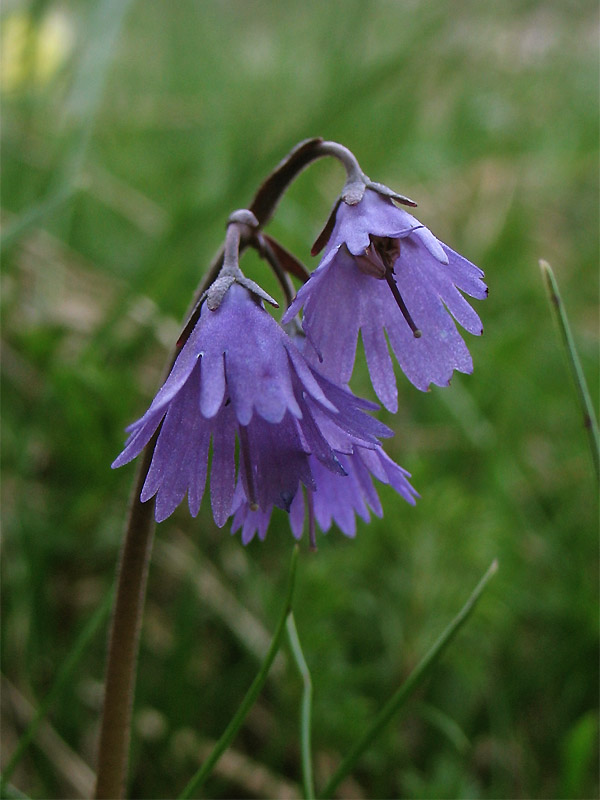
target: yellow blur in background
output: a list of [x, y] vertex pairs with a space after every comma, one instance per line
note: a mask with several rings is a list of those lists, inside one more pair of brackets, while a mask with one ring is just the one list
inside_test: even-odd
[[38, 23], [31, 14], [16, 12], [7, 15], [2, 24], [0, 39], [0, 86], [3, 92], [16, 92], [24, 88], [41, 88], [48, 84], [66, 62], [73, 48], [74, 38], [73, 26], [67, 15], [63, 11], [55, 10], [43, 17]]

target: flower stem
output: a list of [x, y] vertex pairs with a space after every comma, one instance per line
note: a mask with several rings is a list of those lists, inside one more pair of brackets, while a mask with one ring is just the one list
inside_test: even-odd
[[320, 151], [320, 146], [323, 141], [320, 137], [303, 140], [285, 157], [269, 175], [258, 189], [249, 208], [255, 216], [261, 228], [265, 226], [272, 216], [280, 199], [290, 184], [310, 163], [327, 154]]
[[567, 316], [564, 307], [557, 282], [551, 267], [546, 261], [540, 259], [539, 264], [548, 294], [551, 308], [560, 332], [568, 362], [574, 381], [583, 415], [584, 423], [588, 436], [592, 459], [597, 478], [600, 479], [600, 438], [597, 421], [587, 385], [575, 346]]
[[379, 735], [392, 718], [402, 707], [414, 691], [439, 660], [444, 651], [470, 615], [492, 576], [496, 573], [499, 564], [494, 560], [459, 613], [451, 622], [418, 665], [380, 711], [371, 725], [346, 755], [323, 791], [319, 794], [319, 798], [330, 798], [344, 778], [348, 775], [362, 755]]
[[321, 154], [325, 156], [331, 156], [339, 160], [343, 165], [346, 170], [348, 183], [364, 183], [365, 176], [354, 154], [346, 147], [336, 142], [330, 141], [323, 141], [318, 148]]
[[271, 244], [274, 240], [260, 235], [256, 237], [256, 244], [259, 255], [265, 259], [272, 269], [275, 276], [279, 283], [284, 295], [287, 308], [291, 305], [295, 294], [295, 290], [291, 280], [283, 268]]
[[179, 800], [191, 797], [195, 790], [202, 786], [211, 773], [219, 759], [229, 746], [239, 730], [252, 706], [256, 700], [267, 678], [271, 666], [280, 647], [286, 620], [291, 613], [297, 561], [299, 546], [295, 544], [293, 550], [288, 576], [286, 597], [271, 644], [259, 672], [254, 680], [231, 721], [213, 749], [210, 755], [189, 782], [179, 796]]
[[132, 494], [128, 524], [119, 562], [116, 598], [110, 636], [105, 685], [105, 693], [99, 744], [95, 798], [120, 798], [124, 797], [130, 739], [132, 708], [142, 615], [155, 525], [153, 516], [154, 502], [141, 503], [139, 498], [153, 454], [156, 440], [156, 435], [146, 448], [138, 470]]
[[301, 705], [301, 716], [300, 723], [303, 787], [305, 800], [313, 800], [315, 796], [314, 787], [311, 748], [311, 721], [312, 683], [310, 673], [300, 643], [295, 623], [293, 612], [289, 612], [286, 623], [288, 636], [293, 656], [303, 681], [303, 691]]

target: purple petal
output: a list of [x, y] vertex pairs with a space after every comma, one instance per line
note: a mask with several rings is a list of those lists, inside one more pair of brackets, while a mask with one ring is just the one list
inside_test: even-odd
[[128, 428], [132, 431], [126, 442], [124, 449], [112, 463], [111, 468], [115, 469], [126, 464], [138, 456], [152, 437], [159, 425], [163, 415], [162, 413], [158, 413], [144, 423], [139, 420]]
[[443, 243], [441, 243], [444, 250], [448, 257], [449, 263], [449, 273], [453, 282], [460, 290], [477, 299], [486, 299], [488, 292], [487, 288], [482, 279], [484, 275], [483, 271], [475, 265]]
[[305, 360], [303, 356], [299, 353], [294, 344], [290, 341], [287, 350], [290, 360], [303, 388], [316, 400], [325, 407], [334, 412], [338, 409], [326, 396]]
[[199, 372], [198, 369], [170, 405], [163, 423], [146, 480], [140, 498], [144, 503], [156, 494], [156, 502], [155, 517], [159, 523], [168, 517], [180, 503], [194, 479], [199, 464], [198, 457], [202, 457], [202, 440], [208, 438], [207, 424], [197, 412], [199, 385]]
[[461, 326], [470, 333], [474, 335], [481, 335], [483, 332], [483, 326], [480, 317], [459, 291], [454, 286], [447, 288], [443, 295], [443, 301], [448, 310]]
[[376, 324], [376, 317], [371, 316], [361, 329], [363, 342], [369, 373], [374, 390], [386, 408], [395, 413], [398, 407], [397, 398], [397, 391], [393, 365], [390, 357], [384, 329]]
[[202, 356], [201, 363], [200, 411], [205, 418], [212, 418], [219, 410], [222, 404], [225, 391], [225, 375], [223, 357], [222, 353], [218, 352], [217, 353], [207, 352]]
[[365, 466], [361, 456], [365, 449], [358, 447], [352, 458], [352, 465], [359, 483], [362, 491], [369, 506], [378, 517], [383, 517], [383, 510], [376, 490], [369, 472]]
[[344, 473], [343, 469], [331, 446], [329, 440], [322, 434], [320, 426], [316, 423], [311, 409], [305, 400], [301, 400], [301, 406], [303, 413], [302, 419], [298, 424], [298, 426], [309, 453], [313, 455], [323, 464], [329, 469], [340, 474]]
[[218, 527], [222, 527], [231, 513], [235, 486], [235, 428], [232, 414], [229, 413], [220, 418], [214, 429], [212, 443], [212, 459], [210, 488], [211, 492], [211, 505], [215, 522]]
[[359, 326], [359, 322], [355, 307], [360, 297], [356, 294], [354, 274], [358, 271], [350, 255], [345, 251], [332, 254], [313, 274], [310, 279], [299, 291], [296, 299], [283, 318], [283, 322], [289, 321], [304, 304], [303, 326], [309, 338], [326, 358], [319, 365], [319, 372], [337, 382], [348, 383], [352, 374], [355, 357]]
[[244, 500], [236, 512], [232, 523], [231, 532], [233, 534], [241, 528], [242, 530], [241, 538], [244, 545], [248, 544], [253, 539], [257, 532], [260, 540], [264, 541], [272, 513], [272, 506], [265, 511], [260, 510], [252, 511], [249, 507], [247, 501]]
[[227, 384], [238, 422], [244, 426], [249, 423], [255, 410], [268, 422], [279, 423], [288, 409], [295, 415], [299, 413], [291, 383], [290, 370], [286, 349], [289, 339], [285, 333], [270, 315], [252, 299], [249, 293], [241, 287], [232, 285], [215, 316], [219, 315], [223, 307], [227, 314], [213, 341], [207, 347], [208, 352], [213, 350], [224, 353]]
[[203, 497], [205, 488], [208, 463], [208, 453], [210, 441], [210, 427], [207, 425], [198, 425], [199, 433], [197, 440], [194, 444], [195, 456], [195, 467], [192, 471], [189, 482], [188, 495], [188, 504], [192, 517], [197, 517]]
[[369, 245], [371, 235], [375, 236], [395, 238], [402, 238], [421, 225], [414, 217], [404, 210], [397, 207], [389, 198], [385, 197], [374, 191], [367, 189], [361, 202], [352, 206], [342, 203], [336, 215], [336, 224], [325, 253], [330, 249], [337, 248], [340, 244], [345, 244], [350, 252], [355, 255], [362, 254]]
[[433, 235], [429, 229], [423, 226], [414, 231], [412, 235], [420, 240], [431, 255], [441, 264], [448, 264], [449, 260], [447, 255], [438, 239]]
[[394, 462], [382, 449], [379, 449], [378, 454], [381, 463], [382, 463], [390, 484], [406, 501], [412, 505], [416, 505], [416, 500], [419, 496], [408, 480], [410, 474], [399, 465]]
[[346, 536], [354, 537], [356, 533], [356, 524], [354, 511], [355, 491], [355, 483], [349, 475], [339, 477], [319, 468], [320, 464], [314, 466], [317, 490], [314, 494], [314, 504], [315, 518], [323, 531], [329, 530], [333, 519]]
[[[269, 423], [257, 416], [251, 422], [246, 430], [247, 458], [240, 456], [240, 469], [245, 488], [251, 480], [257, 494], [256, 499], [261, 509], [265, 510], [274, 505], [288, 511], [301, 482], [309, 486], [314, 485], [308, 462], [308, 457], [303, 448], [295, 418], [288, 414], [281, 423], [275, 424]], [[247, 465], [253, 470], [252, 476], [246, 475]]]
[[356, 441], [363, 444], [367, 443], [378, 444], [377, 439], [393, 436], [392, 430], [377, 419], [365, 414], [362, 409], [364, 401], [356, 397], [349, 391], [332, 383], [326, 379], [319, 376], [320, 383], [326, 387], [327, 394], [335, 404], [338, 410], [338, 414], [332, 414], [327, 407], [317, 406], [310, 397], [306, 399], [311, 408], [318, 408], [320, 412], [319, 419], [324, 415], [341, 429], [354, 437]]
[[167, 379], [156, 395], [147, 411], [139, 421], [140, 423], [153, 417], [158, 413], [165, 410], [167, 406], [175, 397], [187, 381], [198, 361], [200, 353], [198, 348], [199, 326], [197, 326], [179, 354], [175, 363]]

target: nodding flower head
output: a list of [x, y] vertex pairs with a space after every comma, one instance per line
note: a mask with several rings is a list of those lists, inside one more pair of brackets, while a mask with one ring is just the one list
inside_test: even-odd
[[315, 371], [278, 323], [267, 313], [255, 293], [234, 280], [213, 310], [204, 302], [197, 323], [182, 348], [168, 377], [145, 414], [128, 428], [129, 437], [123, 450], [111, 466], [118, 467], [136, 458], [160, 427], [156, 446], [141, 495], [144, 502], [156, 496], [156, 520], [165, 520], [187, 495], [191, 514], [197, 516], [205, 488], [209, 458], [209, 445], [212, 440], [210, 491], [214, 520], [221, 527], [244, 499], [250, 511], [265, 512], [275, 506], [289, 511], [301, 485], [314, 492], [320, 469], [345, 477], [344, 456], [351, 456], [357, 446], [370, 450], [379, 447], [379, 437], [392, 435], [388, 428], [364, 412], [377, 407], [353, 394]]
[[395, 205], [390, 191], [370, 182], [358, 203], [338, 202], [326, 230], [329, 235], [320, 264], [300, 291], [282, 321], [288, 321], [303, 307], [303, 325], [305, 332], [322, 357], [321, 370], [333, 380], [346, 383], [352, 374], [359, 331], [361, 332], [370, 375], [376, 394], [390, 411], [397, 411], [397, 388], [387, 339], [407, 379], [424, 392], [432, 384], [447, 386], [454, 370], [472, 372], [472, 359], [452, 317], [473, 335], [482, 333], [481, 320], [460, 292], [482, 300], [487, 294], [481, 270], [440, 241], [412, 215]]

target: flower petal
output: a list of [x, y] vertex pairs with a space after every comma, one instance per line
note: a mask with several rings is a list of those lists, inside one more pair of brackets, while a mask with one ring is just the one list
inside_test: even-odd
[[484, 274], [482, 270], [462, 256], [443, 243], [440, 243], [448, 257], [448, 261], [453, 282], [460, 290], [477, 299], [485, 299], [488, 294], [487, 288], [483, 281]]
[[352, 206], [342, 203], [336, 215], [336, 224], [325, 252], [344, 243], [352, 255], [361, 255], [370, 244], [370, 236], [401, 238], [408, 235], [416, 228], [421, 227], [421, 223], [403, 209], [398, 208], [389, 197], [384, 197], [377, 192], [367, 189], [361, 202]]
[[200, 410], [202, 414], [205, 418], [212, 418], [219, 410], [222, 404], [225, 391], [225, 372], [222, 352], [207, 352], [202, 355], [201, 363]]
[[235, 429], [232, 414], [227, 414], [219, 424], [215, 426], [212, 439], [212, 458], [210, 487], [211, 493], [211, 505], [215, 522], [219, 528], [224, 525], [231, 513], [235, 486]]
[[375, 391], [384, 406], [395, 414], [398, 407], [398, 396], [393, 365], [390, 357], [384, 329], [377, 325], [377, 318], [373, 316], [366, 321], [361, 330], [365, 354], [372, 384]]

